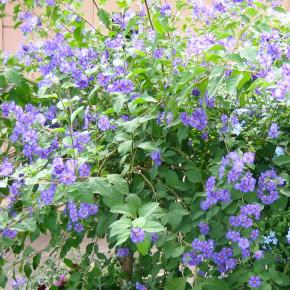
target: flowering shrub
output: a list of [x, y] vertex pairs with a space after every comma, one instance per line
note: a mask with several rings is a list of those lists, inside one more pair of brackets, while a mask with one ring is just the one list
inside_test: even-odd
[[[9, 270], [13, 270], [12, 286], [16, 289], [188, 289], [289, 289], [289, 224], [290, 220], [289, 201], [290, 161], [289, 140], [290, 96], [289, 91], [290, 77], [289, 14], [273, 0], [272, 5], [248, 0], [216, 0], [210, 8], [201, 1], [176, 1], [175, 7], [145, 2], [135, 14], [126, 0], [118, 2], [123, 13], [108, 13], [95, 2], [101, 24], [95, 29], [79, 14], [80, 2], [71, 0], [25, 0], [21, 5], [15, 1], [14, 17], [27, 39], [17, 55], [2, 55], [1, 86], [1, 151], [0, 286], [6, 288]], [[38, 252], [28, 244], [36, 240], [44, 233], [50, 243]], [[105, 239], [112, 252], [106, 255], [98, 249], [98, 239]], [[84, 239], [89, 242], [77, 258], [69, 254], [77, 250]], [[41, 261], [42, 252], [49, 252], [48, 261]], [[8, 259], [12, 252], [19, 258], [11, 263]], [[31, 36], [36, 34], [41, 41], [32, 43]], [[1, 0], [2, 15], [8, 1]], [[34, 274], [47, 263], [48, 270]], [[37, 74], [35, 82], [28, 77], [32, 72]]]

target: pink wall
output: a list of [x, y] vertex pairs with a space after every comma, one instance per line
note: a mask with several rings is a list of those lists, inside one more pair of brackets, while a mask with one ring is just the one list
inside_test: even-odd
[[[9, 16], [2, 19], [0, 19], [0, 49], [9, 52], [14, 52], [18, 51], [20, 44], [23, 38], [20, 31], [13, 29], [13, 19]], [[93, 3], [93, 0], [85, 0], [82, 11], [84, 14], [86, 19], [91, 23], [97, 27], [99, 22], [97, 15], [97, 9]], [[118, 11], [118, 5], [116, 4], [116, 0], [108, 0], [104, 8], [109, 11]], [[290, 0], [283, 0], [285, 8], [290, 9]], [[12, 14], [12, 8], [10, 5], [7, 10], [7, 14], [10, 15]], [[174, 4], [175, 0], [168, 0], [167, 2]], [[96, 4], [99, 0], [95, 0]], [[135, 4], [133, 8], [137, 8]], [[210, 0], [205, 1], [210, 2]]]

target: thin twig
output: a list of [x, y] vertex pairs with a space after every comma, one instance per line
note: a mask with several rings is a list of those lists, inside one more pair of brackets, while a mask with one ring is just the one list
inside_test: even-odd
[[41, 250], [34, 253], [23, 258], [16, 262], [6, 269], [6, 271], [7, 271], [13, 268], [18, 264], [24, 261], [37, 255], [45, 251], [46, 251], [47, 248], [45, 248]]
[[150, 13], [149, 7], [147, 1], [148, 0], [144, 0], [146, 8], [147, 13], [151, 27], [154, 31], [155, 30], [153, 24]]
[[93, 0], [93, 3], [99, 12], [100, 9], [98, 5], [95, 0]]
[[141, 171], [137, 173], [144, 179], [144, 180], [149, 186], [154, 194], [156, 202], [158, 200], [157, 197], [155, 189], [151, 182], [147, 179], [145, 175], [141, 172]]

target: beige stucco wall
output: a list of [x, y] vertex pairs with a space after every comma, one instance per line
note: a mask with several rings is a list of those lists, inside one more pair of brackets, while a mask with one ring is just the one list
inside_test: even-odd
[[[15, 52], [19, 50], [19, 45], [22, 41], [23, 38], [21, 32], [18, 30], [13, 29], [13, 19], [9, 16], [2, 19], [0, 19], [0, 49], [9, 52]], [[98, 26], [97, 9], [92, 0], [84, 0], [83, 9], [82, 9], [86, 19], [94, 25]], [[118, 11], [118, 5], [116, 4], [116, 0], [108, 0], [104, 8], [109, 11]], [[290, 0], [283, 0], [284, 7], [290, 10]], [[8, 5], [7, 12], [8, 15], [12, 15], [12, 7]], [[174, 4], [175, 0], [167, 0], [168, 3]], [[99, 0], [95, 0], [96, 4]], [[210, 2], [210, 0], [206, 0], [204, 1]]]

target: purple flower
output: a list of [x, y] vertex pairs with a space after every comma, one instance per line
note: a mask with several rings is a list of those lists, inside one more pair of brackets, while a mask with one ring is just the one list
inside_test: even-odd
[[46, 4], [49, 6], [54, 6], [55, 4], [55, 0], [46, 0]]
[[153, 161], [155, 166], [160, 166], [162, 162], [161, 155], [160, 151], [155, 151], [153, 152], [152, 152], [150, 156], [151, 156], [152, 161]]
[[268, 132], [268, 136], [270, 139], [274, 139], [278, 137], [280, 133], [279, 131], [279, 127], [277, 123], [272, 123]]
[[274, 170], [269, 170], [262, 173], [261, 174], [258, 181], [258, 187], [257, 194], [258, 198], [263, 202], [261, 203], [268, 205], [274, 203], [279, 197], [278, 190], [278, 186], [283, 186], [285, 182], [283, 178], [279, 177]]
[[205, 132], [202, 132], [201, 138], [206, 141], [210, 138], [209, 137], [208, 132], [204, 131]]
[[196, 97], [200, 96], [200, 90], [198, 88], [194, 88], [192, 91], [192, 95]]
[[17, 237], [18, 231], [16, 230], [12, 230], [8, 228], [4, 228], [6, 229], [3, 229], [1, 234], [2, 234], [3, 237], [8, 238], [12, 240]]
[[161, 59], [162, 58], [164, 53], [164, 49], [160, 48], [161, 49], [156, 49], [154, 52], [154, 58], [159, 59]]
[[257, 181], [253, 178], [251, 173], [249, 172], [247, 172], [244, 177], [241, 178], [240, 182], [235, 184], [234, 186], [236, 190], [240, 190], [240, 191], [245, 193], [254, 191], [255, 186], [256, 182]]
[[208, 224], [204, 222], [203, 222], [198, 225], [198, 226], [201, 234], [206, 235], [208, 234], [210, 229]]
[[207, 117], [206, 112], [201, 108], [199, 108], [195, 110], [189, 118], [189, 125], [192, 127], [196, 128], [196, 129], [201, 131], [205, 129], [207, 125]]
[[158, 241], [159, 237], [160, 236], [156, 233], [151, 233], [151, 238], [153, 243], [156, 243]]
[[261, 284], [261, 280], [259, 276], [252, 276], [248, 281], [248, 285], [253, 288], [259, 288]]
[[157, 121], [158, 125], [166, 124], [169, 125], [172, 121], [174, 117], [172, 113], [170, 112], [164, 112], [160, 113], [157, 117]]
[[147, 290], [146, 286], [138, 282], [136, 282], [135, 287], [136, 290]]
[[226, 235], [226, 237], [227, 239], [232, 241], [234, 242], [238, 242], [240, 238], [240, 233], [238, 231], [230, 230], [229, 230]]
[[216, 181], [214, 176], [210, 176], [212, 177], [209, 177], [206, 183], [206, 191], [209, 192], [213, 192], [215, 188]]
[[87, 163], [83, 163], [79, 168], [79, 175], [82, 177], [88, 177], [90, 174], [90, 167]]
[[130, 252], [129, 248], [118, 248], [117, 251], [116, 256], [120, 258], [120, 257], [124, 257], [129, 256]]
[[52, 166], [53, 166], [53, 173], [56, 175], [58, 175], [62, 173], [65, 167], [63, 161], [63, 159], [58, 157], [56, 158], [54, 158]]
[[13, 172], [13, 167], [12, 163], [9, 162], [8, 159], [4, 159], [0, 166], [0, 176], [6, 176], [4, 177], [11, 175]]
[[251, 236], [252, 241], [253, 240], [259, 239], [258, 238], [260, 234], [260, 233], [258, 229], [254, 229], [251, 233], [250, 238]]
[[200, 254], [203, 258], [207, 259], [211, 257], [212, 256], [214, 251], [215, 245], [214, 241], [210, 239], [206, 241], [202, 241], [198, 239], [194, 239], [192, 243], [192, 246], [193, 250], [196, 254]]
[[55, 193], [56, 189], [56, 185], [54, 183], [50, 188], [45, 190], [40, 193], [41, 198], [43, 201], [45, 205], [50, 205], [52, 203]]
[[237, 260], [234, 258], [230, 258], [226, 261], [225, 265], [227, 270], [234, 270], [236, 268]]
[[18, 277], [20, 276], [16, 277], [13, 281], [12, 279], [12, 288], [15, 290], [17, 290], [24, 289], [25, 285], [26, 285], [27, 281], [25, 277]]
[[69, 216], [72, 222], [74, 223], [78, 221], [79, 216], [77, 207], [75, 203], [71, 201], [69, 201], [67, 205], [67, 208], [69, 212]]
[[243, 249], [241, 250], [242, 256], [243, 258], [247, 258], [250, 257], [250, 253], [251, 254], [249, 249]]
[[99, 118], [98, 122], [98, 126], [99, 130], [104, 132], [105, 131], [110, 130], [110, 121], [108, 117], [107, 116], [103, 116]]
[[160, 12], [162, 16], [170, 16], [171, 12], [171, 8], [170, 4], [167, 3], [165, 4], [160, 8]]
[[243, 154], [243, 158], [242, 159], [244, 163], [250, 165], [254, 163], [255, 155], [255, 153], [251, 152], [247, 152]]
[[190, 125], [189, 124], [189, 117], [187, 113], [186, 112], [182, 112], [180, 115], [180, 119], [182, 123], [186, 126]]
[[[74, 170], [68, 167], [66, 167], [59, 176], [59, 181], [64, 184], [67, 185], [73, 184], [76, 180], [76, 176], [75, 175]], [[68, 161], [67, 162], [68, 164]]]
[[84, 227], [82, 223], [77, 222], [76, 224], [75, 222], [74, 228], [77, 233], [80, 233], [84, 231]]
[[254, 255], [255, 259], [258, 260], [262, 259], [264, 256], [264, 252], [260, 250], [259, 250], [255, 252]]
[[240, 238], [238, 242], [238, 244], [241, 250], [245, 250], [249, 248], [250, 244], [249, 240], [246, 238]]
[[139, 243], [143, 242], [143, 241], [145, 237], [145, 233], [141, 228], [137, 227], [136, 228], [132, 228], [131, 231], [130, 238], [131, 236], [131, 241], [134, 243]]
[[98, 206], [93, 204], [81, 203], [79, 207], [78, 213], [78, 217], [81, 219], [85, 219], [96, 214], [97, 214], [98, 210]]
[[258, 220], [260, 219], [260, 213], [262, 210], [262, 206], [261, 208], [260, 204], [246, 204], [248, 205], [241, 206], [241, 215], [245, 216], [248, 215], [253, 215], [257, 221]]
[[187, 264], [191, 266], [196, 266], [200, 264], [203, 260], [203, 259], [202, 255], [198, 254], [194, 252], [187, 252], [182, 255], [182, 262], [183, 264]]
[[112, 84], [108, 86], [108, 91], [114, 93], [122, 93], [127, 94], [131, 93], [134, 89], [134, 85], [132, 81], [130, 80], [124, 79], [120, 79], [122, 80], [117, 80], [112, 83]]

